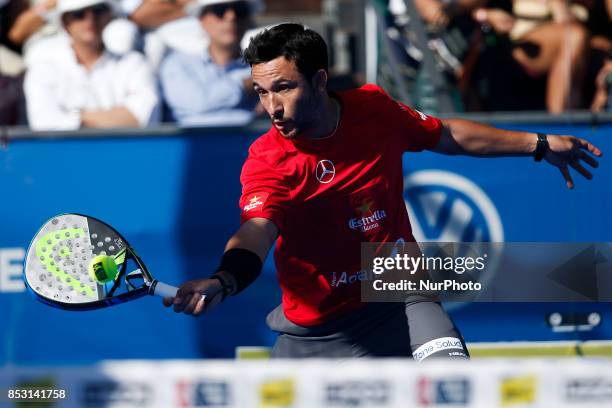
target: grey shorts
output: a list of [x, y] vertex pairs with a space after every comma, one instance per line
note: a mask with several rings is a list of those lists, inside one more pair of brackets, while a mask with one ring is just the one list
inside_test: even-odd
[[294, 324], [285, 317], [280, 305], [267, 316], [267, 322], [271, 329], [279, 333], [278, 337], [272, 351], [272, 358], [307, 358], [311, 357], [328, 358], [373, 357], [412, 357], [418, 361], [428, 358], [470, 358], [464, 340], [452, 321], [439, 302], [429, 301], [407, 303], [369, 303], [363, 308], [339, 319], [313, 327], [305, 327]]

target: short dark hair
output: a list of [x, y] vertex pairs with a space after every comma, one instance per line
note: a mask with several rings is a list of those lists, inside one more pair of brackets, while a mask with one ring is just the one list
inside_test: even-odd
[[316, 72], [322, 69], [328, 72], [328, 60], [327, 45], [321, 36], [315, 31], [297, 23], [283, 23], [262, 31], [252, 38], [248, 46], [243, 53], [244, 61], [252, 66], [258, 64], [267, 62], [281, 56], [294, 62], [299, 72], [310, 81]]

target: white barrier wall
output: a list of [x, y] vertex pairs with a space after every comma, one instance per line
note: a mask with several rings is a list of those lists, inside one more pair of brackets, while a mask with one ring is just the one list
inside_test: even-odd
[[45, 389], [65, 392], [65, 397], [56, 400], [53, 404], [35, 406], [70, 407], [262, 407], [295, 407], [306, 408], [329, 407], [516, 407], [612, 407], [612, 359], [577, 359], [547, 360], [529, 359], [525, 360], [487, 360], [464, 362], [433, 361], [421, 364], [406, 360], [296, 361], [173, 361], [156, 362], [146, 361], [106, 362], [94, 366], [34, 368], [5, 366], [0, 371], [0, 407], [16, 406], [17, 396]]

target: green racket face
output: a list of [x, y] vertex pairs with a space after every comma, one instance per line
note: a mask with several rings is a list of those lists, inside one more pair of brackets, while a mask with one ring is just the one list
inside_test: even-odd
[[30, 289], [38, 296], [59, 304], [74, 305], [85, 305], [103, 300], [109, 296], [109, 291], [116, 282], [99, 283], [90, 276], [88, 269], [91, 262], [98, 255], [112, 256], [121, 270], [125, 271], [126, 256], [128, 245], [118, 233], [105, 223], [90, 217], [74, 214], [63, 214], [50, 219], [39, 231], [33, 240], [26, 256], [25, 279]]

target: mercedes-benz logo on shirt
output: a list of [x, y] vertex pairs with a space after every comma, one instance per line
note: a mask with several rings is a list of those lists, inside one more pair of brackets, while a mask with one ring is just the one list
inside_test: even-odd
[[317, 163], [316, 169], [316, 177], [319, 182], [325, 184], [330, 183], [333, 179], [335, 175], [336, 170], [334, 164], [329, 160], [322, 160]]

